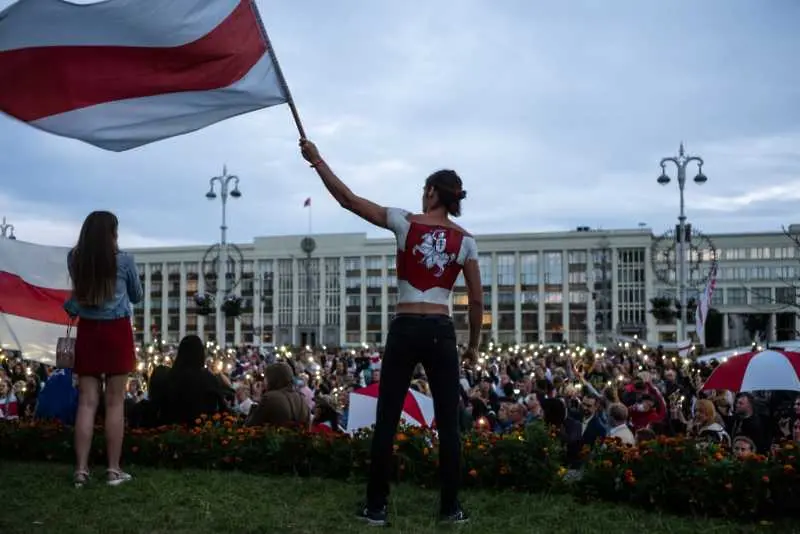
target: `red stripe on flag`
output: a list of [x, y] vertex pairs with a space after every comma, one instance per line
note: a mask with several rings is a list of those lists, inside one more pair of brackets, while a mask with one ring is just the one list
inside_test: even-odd
[[0, 272], [0, 312], [16, 316], [54, 324], [68, 324], [70, 318], [63, 309], [64, 302], [70, 297], [71, 291], [45, 288], [39, 287], [28, 283], [17, 275], [5, 272]]
[[226, 87], [243, 78], [266, 52], [267, 47], [256, 11], [250, 0], [242, 0], [232, 13], [213, 30], [194, 42], [175, 47], [79, 46], [34, 47], [0, 52], [0, 110], [27, 122], [78, 109], [114, 101], [188, 91], [207, 91]]

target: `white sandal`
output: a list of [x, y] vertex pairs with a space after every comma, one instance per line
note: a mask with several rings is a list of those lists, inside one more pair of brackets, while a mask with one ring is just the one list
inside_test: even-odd
[[88, 471], [80, 470], [74, 472], [73, 479], [74, 488], [78, 489], [82, 488], [88, 483], [90, 479], [90, 475]]
[[131, 481], [133, 477], [129, 474], [119, 470], [107, 469], [107, 484], [110, 486], [118, 486], [127, 482]]

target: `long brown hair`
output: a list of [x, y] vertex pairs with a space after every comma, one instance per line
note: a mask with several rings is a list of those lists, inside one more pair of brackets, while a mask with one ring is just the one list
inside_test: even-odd
[[73, 295], [79, 304], [86, 306], [99, 306], [114, 296], [115, 292], [117, 273], [117, 241], [118, 219], [113, 213], [106, 211], [96, 211], [89, 214], [83, 224], [77, 245], [73, 249], [69, 269], [72, 282]]

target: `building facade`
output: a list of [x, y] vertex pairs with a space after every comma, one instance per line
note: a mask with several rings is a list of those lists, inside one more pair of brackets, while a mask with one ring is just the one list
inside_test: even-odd
[[[610, 332], [656, 340], [674, 340], [675, 324], [658, 324], [650, 312], [652, 298], [676, 294], [671, 278], [658, 277], [655, 238], [648, 228], [594, 231], [582, 228], [570, 232], [487, 235], [477, 237], [484, 294], [484, 340], [505, 343], [559, 342], [591, 343]], [[330, 345], [383, 344], [397, 303], [394, 239], [374, 239], [362, 234], [315, 235], [313, 253], [300, 248], [304, 236], [256, 237], [252, 243], [236, 245], [241, 255], [227, 264], [226, 280], [243, 305], [239, 318], [225, 318], [225, 345], [252, 344], [299, 345]], [[795, 244], [782, 233], [710, 236], [719, 257], [719, 275], [712, 305], [725, 315], [725, 341], [739, 340], [742, 328], [732, 317], [755, 313], [768, 314], [772, 319], [771, 335], [777, 335], [778, 314], [787, 313], [795, 304], [794, 293], [789, 296], [786, 280], [795, 280]], [[137, 342], [148, 343], [158, 338], [173, 344], [190, 332], [216, 342], [215, 315], [199, 315], [194, 296], [206, 292], [216, 279], [216, 264], [209, 260], [209, 246], [133, 249], [145, 291], [145, 300], [134, 308]], [[459, 338], [464, 342], [468, 332], [466, 287], [460, 277], [450, 303]], [[698, 277], [711, 263], [699, 262]], [[693, 286], [693, 294], [704, 289]]]

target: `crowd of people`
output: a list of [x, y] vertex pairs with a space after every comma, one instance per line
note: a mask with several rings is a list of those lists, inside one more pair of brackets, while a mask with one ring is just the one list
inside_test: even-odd
[[[704, 391], [700, 388], [716, 364], [696, 365], [690, 360], [638, 345], [626, 344], [599, 350], [564, 345], [513, 347], [490, 346], [474, 360], [462, 360], [460, 428], [464, 431], [476, 428], [503, 434], [539, 419], [559, 429], [567, 450], [566, 465], [579, 468], [583, 446], [591, 446], [609, 437], [630, 445], [662, 435], [688, 435], [700, 440], [722, 444], [736, 455], [769, 454], [771, 447], [785, 440], [800, 441], [800, 396], [789, 392], [733, 393], [729, 391]], [[380, 380], [380, 349], [339, 350], [304, 347], [263, 349], [246, 346], [223, 350], [193, 335], [185, 337], [178, 347], [142, 348], [137, 372], [129, 377], [125, 403], [126, 422], [129, 427], [154, 427], [167, 424], [191, 425], [200, 415], [225, 412], [238, 415], [244, 425], [309, 426], [317, 432], [346, 432], [350, 393]], [[22, 360], [7, 352], [3, 355], [0, 373], [0, 418], [59, 418], [70, 424], [75, 417], [65, 405], [77, 406], [77, 392], [62, 386], [69, 374], [47, 366]], [[411, 388], [423, 394], [431, 393], [422, 367], [416, 369]]]

